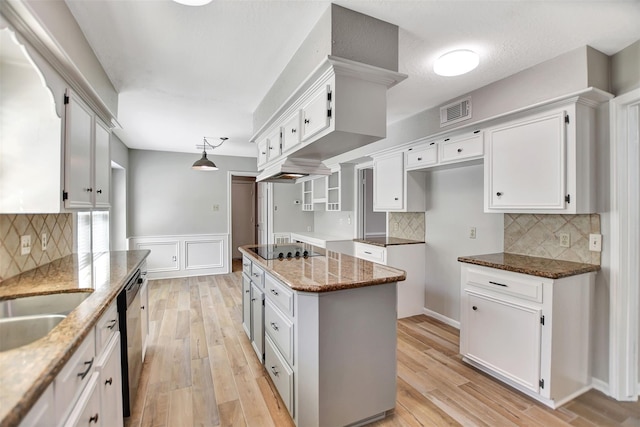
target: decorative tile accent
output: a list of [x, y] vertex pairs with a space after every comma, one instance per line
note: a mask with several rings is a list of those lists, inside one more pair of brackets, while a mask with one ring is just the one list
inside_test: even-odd
[[[72, 214], [16, 214], [0, 215], [0, 282], [4, 280], [71, 254], [73, 246], [73, 225]], [[31, 252], [27, 255], [21, 255], [20, 237], [24, 235], [31, 235]], [[47, 233], [47, 250], [43, 252], [41, 241], [42, 233]]]
[[[600, 216], [596, 214], [574, 215], [504, 214], [504, 252], [508, 253], [525, 255], [569, 261], [600, 265], [601, 261], [601, 253], [589, 251], [589, 233], [600, 234]], [[571, 246], [567, 248], [559, 246], [560, 236], [563, 232], [570, 235]]]
[[414, 240], [425, 241], [425, 212], [393, 213], [388, 213], [388, 237], [400, 238]]

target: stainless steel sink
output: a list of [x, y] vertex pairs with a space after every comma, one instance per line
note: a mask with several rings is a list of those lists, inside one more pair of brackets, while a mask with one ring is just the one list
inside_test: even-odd
[[10, 300], [0, 301], [0, 319], [21, 316], [29, 316], [47, 314], [58, 314], [67, 315], [88, 297], [92, 293], [84, 292], [76, 292], [72, 293], [62, 293], [18, 298]]
[[42, 315], [26, 316], [4, 318], [0, 319], [0, 352], [9, 350], [29, 344], [45, 336], [66, 317], [65, 315], [53, 314]]

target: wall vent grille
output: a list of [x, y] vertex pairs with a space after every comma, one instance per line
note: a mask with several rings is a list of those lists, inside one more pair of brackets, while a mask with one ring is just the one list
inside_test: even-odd
[[468, 97], [446, 105], [440, 108], [440, 126], [443, 127], [455, 123], [466, 120], [471, 118], [471, 97]]

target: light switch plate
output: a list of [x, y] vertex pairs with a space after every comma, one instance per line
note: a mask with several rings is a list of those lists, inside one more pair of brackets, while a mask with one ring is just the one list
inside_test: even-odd
[[600, 234], [590, 234], [589, 237], [589, 250], [592, 251], [597, 252], [601, 252], [602, 250], [602, 235]]
[[31, 236], [29, 235], [25, 235], [21, 236], [21, 255], [26, 255], [30, 253], [31, 249]]
[[476, 239], [476, 227], [470, 227], [469, 232], [469, 238], [472, 239]]

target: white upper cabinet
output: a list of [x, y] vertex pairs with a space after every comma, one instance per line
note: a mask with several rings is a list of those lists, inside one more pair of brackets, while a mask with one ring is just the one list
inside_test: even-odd
[[281, 129], [282, 128], [278, 127], [272, 131], [267, 138], [267, 160], [275, 159], [280, 156], [282, 147], [281, 140]]
[[266, 164], [268, 160], [268, 138], [264, 138], [264, 139], [257, 141], [257, 165], [259, 169]]
[[445, 138], [443, 142], [441, 143], [439, 153], [439, 163], [441, 164], [458, 162], [482, 158], [484, 151], [483, 133], [478, 130], [469, 135], [469, 134], [452, 138]]
[[594, 134], [595, 112], [592, 107], [579, 103], [564, 106], [495, 126], [487, 130], [487, 150], [485, 158], [485, 212], [541, 213], [591, 213], [595, 211], [595, 145]]
[[78, 208], [109, 207], [110, 167], [110, 151], [109, 146], [110, 132], [108, 128], [98, 120], [92, 110], [78, 97], [73, 92], [68, 91], [65, 112], [65, 145], [64, 193], [63, 197], [66, 208]]
[[373, 170], [374, 174], [374, 184], [373, 207], [374, 211], [401, 211], [404, 203], [404, 181], [403, 158], [403, 153], [399, 152], [388, 155], [375, 158]]
[[290, 151], [300, 143], [300, 136], [301, 132], [300, 127], [300, 111], [297, 111], [289, 117], [282, 125], [282, 152], [286, 153]]
[[325, 85], [316, 92], [302, 109], [302, 140], [306, 141], [330, 126], [331, 111], [330, 105], [331, 99], [331, 88], [329, 85]]

